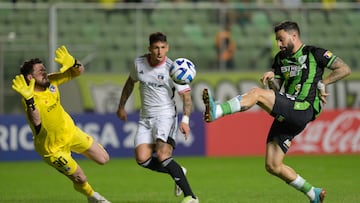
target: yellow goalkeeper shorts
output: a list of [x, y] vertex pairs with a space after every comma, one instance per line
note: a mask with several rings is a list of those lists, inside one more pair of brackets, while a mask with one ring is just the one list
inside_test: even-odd
[[55, 152], [48, 155], [43, 156], [44, 161], [56, 169], [60, 172], [66, 175], [72, 175], [76, 170], [78, 165], [74, 158], [73, 158], [71, 153], [74, 152], [80, 154], [89, 149], [94, 141], [92, 137], [84, 132], [78, 128], [76, 128], [77, 130], [73, 138], [69, 144], [64, 146], [60, 148]]

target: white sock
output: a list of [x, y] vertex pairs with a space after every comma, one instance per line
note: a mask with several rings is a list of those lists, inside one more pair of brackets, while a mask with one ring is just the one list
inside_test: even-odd
[[293, 181], [289, 183], [289, 184], [299, 190], [300, 190], [303, 185], [304, 185], [305, 181], [305, 179], [304, 179], [299, 175], [297, 175], [296, 179]]
[[240, 104], [239, 100], [241, 99], [241, 96], [237, 96], [227, 101], [229, 104], [231, 109], [231, 113], [239, 112], [241, 107], [240, 108]]
[[[312, 186], [304, 179], [299, 175], [297, 175], [296, 179], [293, 181], [289, 183], [289, 184], [298, 190], [302, 192], [307, 195], [307, 196], [310, 200], [314, 200], [315, 198], [315, 194], [314, 187]], [[310, 187], [311, 186], [310, 190], [306, 192], [305, 189]]]
[[223, 111], [220, 105], [217, 104], [216, 107], [216, 118], [222, 117], [223, 115]]
[[216, 118], [218, 118], [222, 116], [235, 113], [240, 111], [241, 107], [240, 105], [240, 101], [242, 97], [239, 95], [221, 104], [216, 106]]

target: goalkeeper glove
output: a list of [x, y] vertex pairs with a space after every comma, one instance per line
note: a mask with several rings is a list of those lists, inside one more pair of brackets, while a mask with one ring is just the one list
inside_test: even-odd
[[65, 46], [64, 45], [60, 47], [56, 50], [56, 54], [55, 61], [63, 66], [60, 68], [60, 72], [64, 72], [70, 68], [75, 66], [76, 65], [76, 61], [74, 57], [68, 53], [68, 52]]
[[33, 98], [34, 94], [35, 79], [33, 77], [30, 81], [29, 85], [27, 84], [23, 75], [21, 74], [22, 75], [17, 75], [13, 80], [12, 89], [13, 89], [20, 94], [26, 99], [24, 100], [29, 100]]

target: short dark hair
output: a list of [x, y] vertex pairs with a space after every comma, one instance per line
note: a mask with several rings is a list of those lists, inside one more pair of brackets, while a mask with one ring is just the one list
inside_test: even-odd
[[300, 29], [297, 23], [296, 22], [288, 21], [284, 21], [280, 23], [275, 26], [274, 29], [275, 33], [279, 31], [280, 30], [284, 30], [286, 32], [292, 31], [296, 31], [300, 37]]
[[33, 67], [35, 64], [44, 63], [38, 58], [35, 58], [28, 60], [23, 63], [20, 68], [20, 73], [26, 78], [27, 75], [32, 74], [34, 69], [33, 68]]
[[164, 33], [160, 32], [157, 32], [150, 34], [149, 39], [149, 45], [151, 45], [156, 42], [167, 42], [167, 37]]

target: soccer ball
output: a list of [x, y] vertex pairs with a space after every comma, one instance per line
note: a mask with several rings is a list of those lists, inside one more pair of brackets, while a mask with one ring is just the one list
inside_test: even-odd
[[175, 83], [183, 85], [184, 84], [189, 84], [192, 82], [196, 75], [196, 71], [194, 63], [189, 60], [190, 59], [182, 58], [177, 58], [173, 63], [170, 68], [170, 76]]

